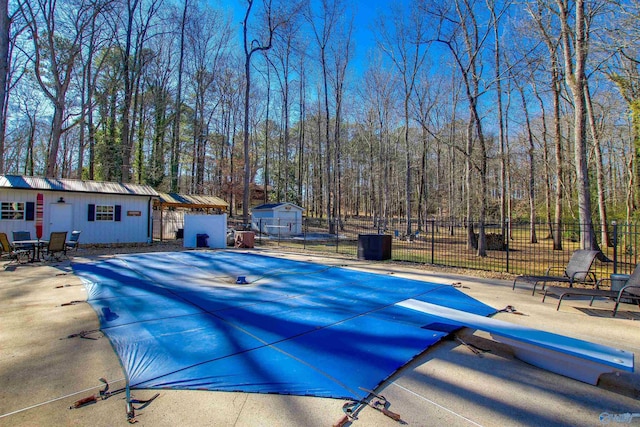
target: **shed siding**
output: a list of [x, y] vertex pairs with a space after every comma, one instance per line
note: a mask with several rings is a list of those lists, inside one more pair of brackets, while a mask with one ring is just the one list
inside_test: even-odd
[[252, 210], [252, 221], [255, 228], [266, 234], [275, 234], [279, 235], [286, 234], [302, 234], [302, 216], [303, 208], [290, 203], [263, 205]]
[[[0, 189], [0, 202], [35, 202], [39, 191], [44, 195], [44, 207], [43, 238], [47, 238], [52, 231], [72, 231], [56, 229], [56, 225], [51, 223], [52, 217], [51, 212], [52, 208], [62, 196], [66, 205], [71, 205], [71, 224], [73, 229], [82, 231], [80, 243], [106, 244], [123, 243], [141, 243], [148, 242], [151, 236], [149, 234], [150, 196], [127, 196], [110, 194], [80, 193], [49, 191], [40, 191], [16, 189]], [[89, 204], [113, 206], [121, 206], [121, 221], [88, 221], [88, 209]], [[30, 231], [35, 238], [35, 221], [17, 220], [0, 220], [0, 231], [8, 234], [10, 238], [13, 231], [24, 230]], [[140, 213], [140, 216], [129, 216], [130, 212]]]

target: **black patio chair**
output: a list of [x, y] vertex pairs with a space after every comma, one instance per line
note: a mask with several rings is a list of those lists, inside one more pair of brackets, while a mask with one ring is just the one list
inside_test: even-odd
[[[533, 283], [533, 288], [532, 295], [535, 295], [535, 291], [538, 283], [543, 283], [542, 290], [544, 290], [547, 282], [555, 282], [568, 283], [571, 288], [575, 282], [586, 283], [595, 285], [597, 281], [595, 273], [589, 271], [599, 251], [587, 250], [575, 250], [566, 266], [567, 267], [550, 266], [544, 275], [525, 275], [519, 276], [514, 279], [512, 290], [515, 290], [516, 282], [521, 281]], [[562, 271], [562, 274], [550, 274], [554, 271]]]
[[615, 301], [615, 305], [611, 316], [616, 316], [620, 302], [624, 302], [637, 303], [640, 308], [640, 264], [638, 264], [629, 278], [619, 290], [605, 289], [600, 288], [603, 282], [612, 280], [608, 278], [598, 280], [595, 288], [576, 288], [554, 287], [547, 287], [543, 296], [542, 302], [544, 303], [546, 296], [549, 294], [557, 295], [559, 299], [556, 309], [558, 311], [564, 298], [570, 296], [583, 296], [592, 297], [588, 306], [592, 306], [595, 298], [607, 298]]

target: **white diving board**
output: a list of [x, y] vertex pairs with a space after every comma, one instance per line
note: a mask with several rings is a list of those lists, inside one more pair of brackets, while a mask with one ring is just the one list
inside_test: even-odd
[[412, 299], [407, 299], [395, 305], [417, 311], [440, 318], [446, 323], [486, 331], [497, 341], [508, 345], [513, 349], [515, 356], [526, 362], [558, 374], [591, 384], [597, 385], [599, 377], [604, 373], [623, 371], [634, 372], [634, 353], [561, 335], [526, 327], [495, 319]]

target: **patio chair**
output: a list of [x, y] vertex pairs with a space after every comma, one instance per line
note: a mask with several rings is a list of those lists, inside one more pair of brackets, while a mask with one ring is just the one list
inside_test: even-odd
[[7, 233], [0, 233], [0, 257], [4, 258], [8, 258], [11, 260], [10, 264], [14, 261], [21, 263], [29, 260], [30, 254], [30, 249], [17, 249], [12, 246], [6, 234]]
[[[31, 235], [29, 231], [13, 231], [12, 235], [13, 237], [13, 242], [26, 241], [32, 240]], [[33, 250], [34, 246], [32, 243], [28, 243], [22, 244], [14, 243], [14, 248], [19, 249], [24, 249]]]
[[615, 300], [615, 305], [612, 314], [615, 318], [620, 302], [625, 302], [634, 301], [640, 306], [640, 264], [638, 264], [629, 278], [625, 283], [620, 290], [600, 289], [601, 284], [606, 281], [610, 281], [610, 278], [599, 279], [594, 289], [590, 289], [557, 287], [548, 287], [543, 296], [542, 302], [544, 302], [547, 294], [559, 295], [559, 299], [556, 309], [558, 311], [563, 299], [568, 296], [587, 296], [592, 297], [588, 306], [592, 306], [594, 299], [600, 297]]
[[567, 265], [562, 271], [562, 275], [552, 275], [552, 271], [561, 271], [562, 267], [556, 266], [550, 266], [544, 275], [525, 275], [519, 276], [514, 279], [512, 290], [514, 290], [517, 282], [521, 281], [533, 283], [533, 288], [532, 295], [535, 295], [535, 291], [539, 282], [543, 284], [542, 290], [544, 290], [547, 282], [555, 282], [568, 283], [571, 288], [575, 282], [585, 283], [591, 283], [595, 286], [597, 282], [596, 274], [590, 271], [591, 267], [599, 251], [587, 250], [576, 250], [572, 255]]
[[82, 231], [79, 231], [75, 230], [71, 232], [71, 235], [68, 241], [66, 241], [66, 249], [70, 251], [73, 250], [73, 251], [77, 251], [79, 244], [79, 239], [81, 232]]
[[66, 254], [67, 247], [66, 242], [67, 231], [64, 232], [51, 232], [48, 244], [45, 248], [44, 255], [50, 259], [48, 260], [54, 259], [58, 261], [63, 257], [68, 258]]

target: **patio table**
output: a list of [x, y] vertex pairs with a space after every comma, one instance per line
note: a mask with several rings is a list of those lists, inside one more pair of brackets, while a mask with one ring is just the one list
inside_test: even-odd
[[42, 248], [48, 245], [49, 242], [47, 240], [35, 239], [30, 240], [17, 240], [13, 242], [14, 247], [26, 249], [30, 249], [32, 254], [30, 262], [40, 262], [41, 252]]

